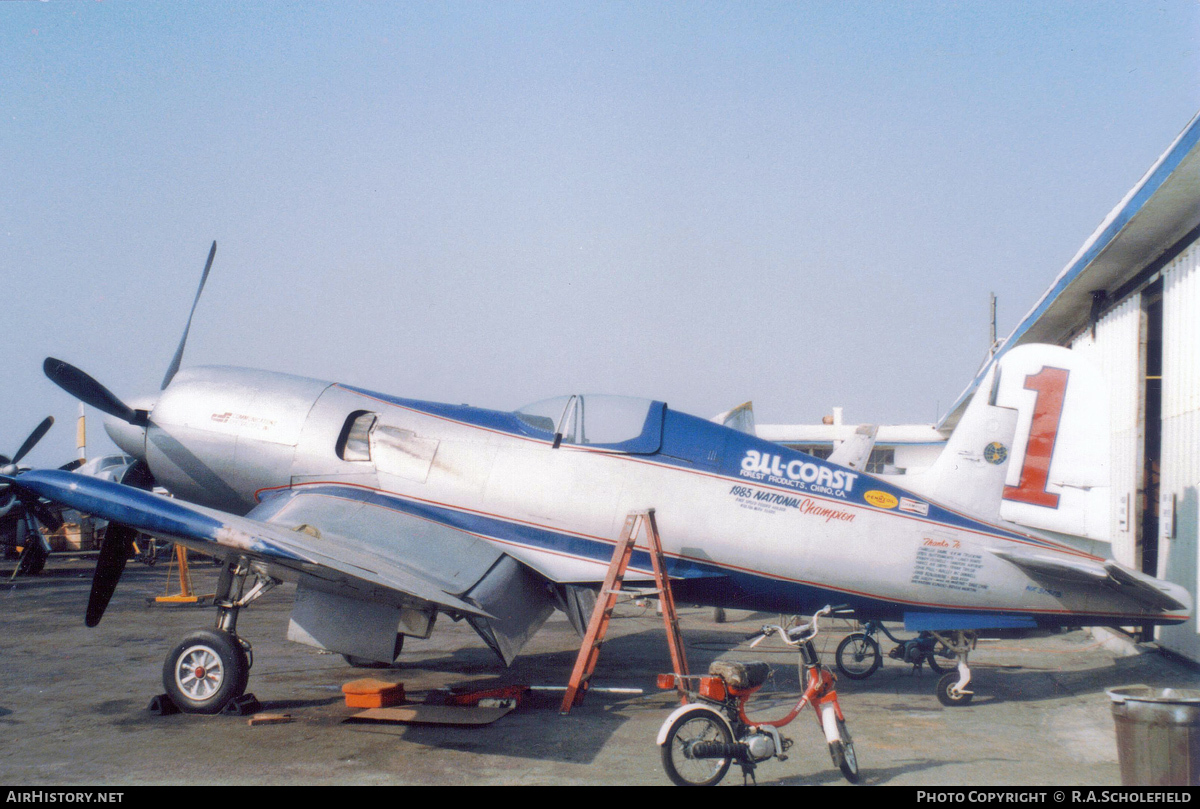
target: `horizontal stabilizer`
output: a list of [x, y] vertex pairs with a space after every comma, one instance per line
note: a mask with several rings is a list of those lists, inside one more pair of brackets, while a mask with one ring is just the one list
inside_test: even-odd
[[1124, 567], [1110, 560], [1103, 565], [1121, 592], [1152, 607], [1167, 611], [1190, 610], [1191, 604], [1183, 588]]
[[1019, 567], [1031, 575], [1081, 583], [1102, 583], [1121, 594], [1155, 609], [1166, 611], [1190, 610], [1190, 600], [1183, 589], [1177, 585], [1159, 580], [1125, 567], [1112, 560], [1101, 562], [1081, 558], [1075, 559], [1034, 553], [992, 550], [993, 554]]
[[993, 554], [1021, 568], [1031, 574], [1069, 581], [1088, 583], [1097, 583], [1106, 581], [1109, 577], [1104, 565], [1098, 562], [1080, 558], [1073, 559], [1057, 556], [992, 549]]

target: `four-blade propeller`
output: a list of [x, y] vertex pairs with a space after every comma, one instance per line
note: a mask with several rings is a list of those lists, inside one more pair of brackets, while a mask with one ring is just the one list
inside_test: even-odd
[[[150, 412], [132, 408], [87, 373], [64, 361], [52, 357], [46, 359], [43, 366], [46, 377], [83, 403], [134, 426], [145, 427], [150, 424]], [[110, 522], [102, 541], [85, 618], [86, 625], [92, 627], [98, 624], [114, 592], [127, 561], [137, 531], [124, 525]], [[27, 453], [54, 421], [48, 418], [27, 440], [12, 462], [0, 458], [0, 497], [9, 489], [40, 522], [56, 527], [62, 523], [33, 493], [23, 488], [16, 477], [15, 461]], [[162, 381], [162, 389], [166, 389], [179, 369], [195, 311], [215, 257], [216, 245], [213, 241], [181, 340]]]
[[21, 487], [15, 478], [19, 470], [18, 464], [37, 444], [54, 423], [53, 417], [47, 416], [30, 434], [12, 458], [0, 455], [0, 517], [9, 516], [7, 522], [13, 533], [10, 545], [22, 547], [22, 554], [13, 573], [39, 573], [45, 563], [48, 550], [37, 527], [38, 522], [53, 531], [62, 526], [62, 521], [56, 511], [42, 502], [37, 495]]

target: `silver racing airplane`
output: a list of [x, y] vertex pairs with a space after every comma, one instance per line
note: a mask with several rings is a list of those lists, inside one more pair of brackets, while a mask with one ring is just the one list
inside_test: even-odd
[[[1018, 411], [994, 404], [1002, 362], [984, 379], [937, 463], [923, 474], [889, 478], [794, 451], [651, 400], [572, 394], [509, 412], [402, 398], [344, 384], [234, 366], [179, 369], [186, 331], [158, 395], [127, 404], [85, 373], [55, 358], [45, 360], [45, 374], [72, 395], [107, 414], [107, 432], [169, 496], [63, 470], [33, 470], [0, 475], [0, 483], [28, 501], [40, 498], [109, 520], [86, 612], [87, 626], [100, 622], [138, 531], [165, 538], [225, 560], [216, 598], [216, 627], [184, 637], [165, 660], [163, 682], [172, 700], [187, 712], [216, 712], [247, 689], [250, 644], [236, 632], [239, 611], [285, 579], [298, 582], [288, 639], [345, 655], [350, 662], [393, 662], [406, 636], [429, 637], [439, 615], [466, 620], [507, 664], [557, 607], [582, 630], [628, 513], [654, 508], [676, 599], [699, 604], [802, 615], [833, 603], [862, 620], [903, 621], [909, 629], [935, 631], [959, 659], [944, 688], [952, 703], [970, 699], [968, 653], [977, 632], [1083, 626], [1163, 624], [1186, 621], [1193, 605], [1186, 590], [1107, 560], [1093, 543], [1004, 521], [999, 512], [1012, 455]], [[652, 579], [649, 556], [635, 552], [629, 579]]]

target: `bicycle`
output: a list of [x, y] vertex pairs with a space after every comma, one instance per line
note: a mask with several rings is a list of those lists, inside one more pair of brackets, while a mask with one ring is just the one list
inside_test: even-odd
[[843, 675], [854, 680], [862, 680], [876, 672], [883, 663], [879, 644], [874, 637], [880, 631], [898, 645], [889, 651], [887, 656], [914, 665], [914, 671], [919, 670], [922, 663], [926, 663], [934, 673], [941, 675], [952, 671], [956, 666], [956, 655], [944, 642], [929, 632], [921, 632], [916, 637], [908, 639], [897, 638], [879, 621], [868, 620], [863, 625], [863, 630], [846, 636], [837, 647], [835, 655], [836, 666]]
[[665, 690], [683, 685], [688, 702], [669, 715], [659, 730], [657, 739], [665, 771], [674, 784], [682, 786], [707, 786], [719, 784], [734, 761], [738, 761], [746, 781], [754, 781], [755, 765], [773, 757], [783, 761], [793, 742], [779, 731], [794, 720], [806, 706], [812, 705], [828, 745], [831, 759], [850, 783], [859, 782], [859, 763], [835, 689], [836, 676], [821, 663], [813, 641], [819, 630], [817, 620], [833, 611], [829, 606], [814, 615], [809, 623], [789, 629], [771, 624], [750, 636], [754, 646], [773, 634], [798, 651], [800, 679], [805, 688], [794, 708], [782, 719], [765, 721], [748, 718], [746, 704], [768, 679], [771, 668], [764, 662], [713, 662], [707, 676], [658, 675], [658, 687]]

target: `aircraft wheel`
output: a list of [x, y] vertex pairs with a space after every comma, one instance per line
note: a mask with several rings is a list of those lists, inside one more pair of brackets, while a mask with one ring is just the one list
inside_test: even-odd
[[837, 723], [840, 739], [829, 745], [830, 753], [834, 764], [839, 768], [846, 779], [851, 783], [859, 783], [859, 766], [851, 737], [844, 721], [839, 719]]
[[245, 651], [236, 638], [228, 632], [217, 630], [202, 630], [188, 636], [168, 655], [163, 668], [163, 681], [167, 694], [184, 713], [216, 714], [229, 702], [245, 693], [249, 676], [249, 666]]
[[836, 649], [835, 659], [838, 670], [849, 679], [858, 680], [867, 678], [879, 668], [882, 662], [882, 657], [878, 643], [866, 633], [856, 632], [843, 639]]
[[715, 743], [728, 746], [734, 741], [728, 727], [718, 714], [710, 710], [697, 710], [678, 717], [671, 726], [660, 751], [665, 773], [676, 786], [710, 786], [719, 783], [728, 771], [732, 761], [729, 757], [716, 757], [694, 758], [691, 753], [692, 746], [702, 742]]
[[31, 544], [23, 553], [18, 564], [18, 571], [20, 575], [35, 575], [42, 572], [48, 559], [48, 553], [37, 544]]
[[944, 675], [939, 681], [937, 687], [937, 698], [944, 706], [951, 707], [966, 705], [971, 701], [973, 694], [961, 692], [957, 688], [959, 677], [958, 671], [954, 670]]

